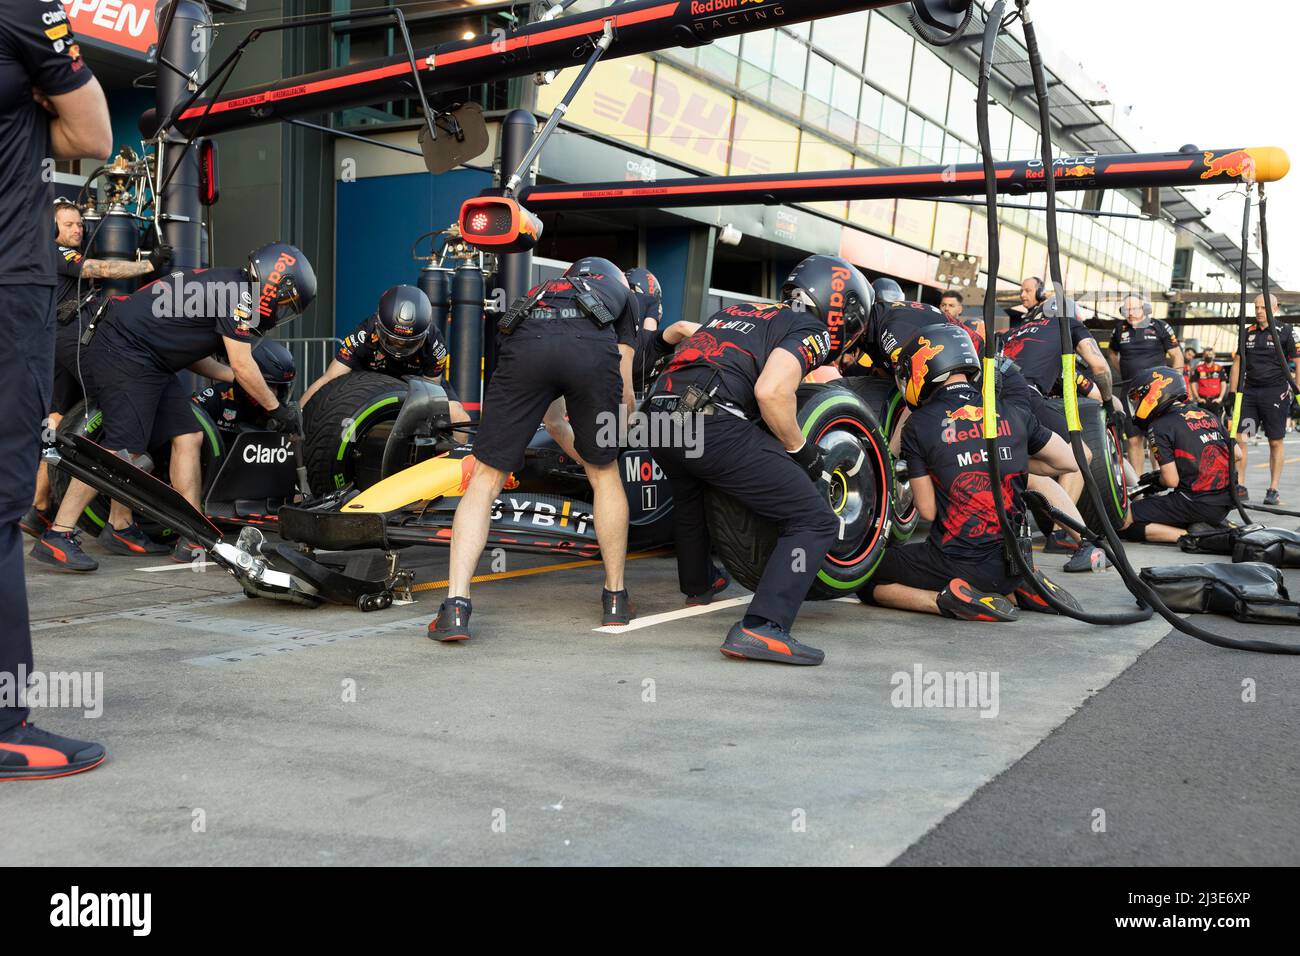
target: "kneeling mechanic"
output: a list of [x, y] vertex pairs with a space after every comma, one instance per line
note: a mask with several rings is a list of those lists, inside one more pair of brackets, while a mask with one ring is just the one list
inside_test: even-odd
[[[858, 593], [864, 603], [976, 621], [1008, 621], [1017, 617], [1012, 594], [1027, 608], [1038, 609], [1039, 601], [1019, 600], [1032, 594], [1009, 562], [985, 461], [987, 446], [983, 436], [984, 401], [974, 382], [980, 371], [980, 359], [968, 334], [958, 326], [947, 324], [926, 327], [903, 347], [893, 363], [900, 392], [913, 411], [903, 429], [901, 448], [916, 506], [932, 526], [926, 541], [889, 547], [871, 579]], [[1002, 501], [1014, 528], [1020, 524], [1031, 458], [1058, 476], [1078, 470], [1067, 444], [1022, 407], [1009, 403], [998, 415], [998, 441]], [[1059, 594], [1065, 594], [1040, 575], [1039, 580]]]

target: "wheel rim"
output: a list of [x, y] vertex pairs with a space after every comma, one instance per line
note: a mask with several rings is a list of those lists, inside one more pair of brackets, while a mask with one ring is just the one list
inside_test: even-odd
[[826, 492], [828, 501], [841, 525], [837, 538], [826, 559], [837, 566], [848, 567], [858, 564], [875, 546], [886, 523], [882, 519], [881, 502], [886, 499], [877, 477], [884, 475], [884, 462], [880, 460], [878, 450], [862, 423], [850, 418], [841, 418], [830, 422], [817, 437], [830, 479]]

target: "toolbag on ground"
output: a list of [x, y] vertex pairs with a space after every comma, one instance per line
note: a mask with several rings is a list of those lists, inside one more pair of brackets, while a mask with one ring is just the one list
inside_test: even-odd
[[1279, 570], [1262, 562], [1201, 564], [1142, 568], [1140, 576], [1173, 611], [1180, 613], [1210, 613], [1227, 615], [1242, 623], [1270, 623], [1294, 625], [1300, 623], [1300, 603], [1291, 601]]
[[1262, 562], [1277, 568], [1300, 568], [1300, 532], [1274, 528], [1259, 528], [1239, 535], [1234, 539], [1232, 553], [1234, 562]]

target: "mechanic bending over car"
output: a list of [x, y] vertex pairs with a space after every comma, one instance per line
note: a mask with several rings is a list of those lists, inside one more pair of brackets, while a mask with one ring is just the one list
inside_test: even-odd
[[[1127, 405], [1127, 384], [1138, 380], [1139, 376], [1153, 368], [1171, 366], [1178, 370], [1180, 377], [1184, 374], [1184, 353], [1171, 326], [1163, 320], [1153, 319], [1151, 301], [1142, 295], [1130, 294], [1123, 299], [1121, 305], [1121, 320], [1116, 321], [1110, 333], [1107, 355], [1116, 375], [1115, 382], [1121, 386], [1118, 392], [1125, 415], [1131, 418], [1132, 410]], [[1144, 434], [1140, 428], [1129, 428], [1127, 432], [1128, 458], [1135, 472], [1139, 474], [1145, 470]]]
[[672, 484], [679, 583], [689, 605], [707, 603], [730, 582], [711, 562], [711, 543], [705, 513], [708, 488], [726, 492], [777, 528], [779, 536], [743, 619], [732, 626], [719, 650], [733, 658], [816, 666], [824, 660], [823, 651], [797, 642], [790, 633], [796, 615], [838, 532], [838, 523], [823, 489], [823, 458], [817, 443], [804, 436], [797, 419], [797, 389], [807, 373], [833, 360], [862, 334], [874, 293], [859, 271], [842, 258], [814, 255], [803, 260], [783, 283], [781, 305], [735, 304], [716, 312], [680, 347], [656, 383], [646, 407], [650, 413], [699, 414], [702, 432], [697, 448], [656, 448], [654, 457]]
[[[1256, 320], [1246, 331], [1245, 376], [1238, 441], [1241, 453], [1237, 461], [1239, 495], [1243, 501], [1248, 499], [1245, 483], [1248, 438], [1262, 430], [1269, 443], [1270, 484], [1264, 499], [1264, 505], [1273, 506], [1280, 504], [1279, 487], [1285, 462], [1284, 439], [1294, 397], [1292, 387], [1300, 394], [1300, 384], [1296, 378], [1293, 358], [1296, 354], [1296, 343], [1290, 325], [1279, 324], [1277, 330], [1284, 354], [1292, 360], [1283, 365], [1273, 341], [1264, 296], [1260, 295], [1254, 301]], [[1242, 357], [1234, 351], [1229, 390], [1236, 393], [1241, 385]], [[1276, 296], [1271, 296], [1273, 315], [1277, 315], [1279, 302]]]
[[[1019, 616], [1012, 595], [1025, 609], [1042, 610], [1045, 605], [1023, 581], [1004, 542], [986, 466], [986, 443], [983, 437], [983, 397], [975, 384], [982, 362], [968, 333], [950, 323], [925, 326], [903, 346], [893, 363], [897, 385], [913, 413], [903, 427], [902, 453], [917, 510], [932, 525], [926, 541], [888, 547], [870, 582], [857, 592], [864, 603], [973, 621], [1010, 621]], [[1078, 470], [1067, 442], [1041, 425], [1026, 409], [1015, 403], [1003, 403], [998, 412], [1002, 499], [1013, 525], [1020, 524], [1031, 459], [1058, 476]], [[1068, 597], [1039, 573], [1037, 579], [1067, 601]]]
[[623, 580], [630, 512], [617, 462], [619, 447], [601, 443], [602, 420], [634, 408], [631, 372], [639, 315], [624, 272], [608, 260], [592, 256], [573, 263], [560, 278], [546, 281], [513, 304], [500, 323], [501, 339], [496, 370], [489, 383], [473, 449], [476, 463], [454, 515], [450, 551], [448, 592], [427, 632], [434, 641], [463, 641], [469, 637], [471, 579], [487, 540], [493, 505], [509, 474], [522, 468], [527, 447], [549, 407], [558, 398], [565, 398], [577, 453], [592, 487], [595, 529], [606, 577], [602, 594], [602, 625], [627, 625], [634, 615]]
[[[172, 257], [171, 247], [164, 244], [151, 251], [146, 259], [137, 261], [92, 259], [84, 257], [80, 250], [84, 237], [84, 224], [80, 208], [64, 196], [54, 200], [55, 258], [57, 276], [53, 390], [47, 422], [50, 429], [57, 429], [64, 415], [83, 398], [83, 389], [78, 372], [78, 344], [85, 322], [99, 303], [98, 279], [120, 279], [140, 277], [166, 269]], [[38, 467], [33, 505], [20, 524], [25, 533], [37, 537], [49, 529], [55, 512], [50, 506], [50, 486], [47, 464], [42, 461]]]
[[[231, 373], [230, 377], [206, 388], [192, 396], [192, 401], [203, 409], [218, 428], [228, 433], [237, 432], [244, 426], [258, 430], [268, 429], [268, 412], [236, 381]], [[281, 403], [288, 402], [292, 384], [296, 377], [296, 368], [290, 351], [281, 343], [269, 338], [262, 338], [252, 344], [252, 355], [265, 383]]]
[[[1159, 471], [1144, 475], [1140, 487], [1172, 489], [1167, 493], [1133, 500], [1120, 535], [1127, 541], [1176, 543], [1192, 524], [1202, 522], [1219, 527], [1233, 507], [1229, 485], [1231, 479], [1231, 445], [1220, 417], [1189, 399], [1182, 373], [1168, 366], [1144, 371], [1131, 383], [1128, 396], [1135, 425], [1147, 433]], [[1245, 456], [1238, 448], [1237, 458]]]
[[[640, 318], [632, 368], [632, 381], [637, 397], [644, 396], [679, 344], [694, 334], [700, 324], [681, 320], [664, 329], [659, 328], [662, 317], [662, 288], [656, 276], [647, 269], [638, 267], [625, 271], [629, 287], [636, 301]], [[567, 420], [567, 411], [563, 397], [559, 398], [548, 408], [542, 423], [550, 436], [571, 459], [580, 463], [581, 459], [574, 446], [573, 431]]]
[[[299, 402], [302, 407], [328, 382], [360, 369], [400, 378], [412, 375], [436, 380], [446, 374], [450, 361], [448, 349], [434, 326], [432, 305], [426, 294], [415, 286], [399, 285], [388, 289], [381, 296], [376, 311], [344, 338], [330, 366], [306, 391]], [[449, 382], [443, 381], [442, 386], [448, 395], [452, 423], [471, 421]]]
[[[279, 322], [300, 314], [316, 296], [316, 276], [305, 256], [293, 245], [275, 242], [253, 251], [244, 268], [189, 269], [176, 272], [129, 296], [115, 297], [82, 353], [82, 369], [88, 397], [104, 414], [103, 447], [137, 458], [168, 441], [171, 445], [170, 484], [196, 508], [200, 508], [202, 435], [176, 373], [186, 368], [215, 381], [235, 380], [268, 414], [268, 426], [289, 434], [301, 433], [301, 416], [295, 404], [281, 402], [265, 381], [252, 352], [252, 345]], [[99, 564], [82, 550], [75, 524], [80, 513], [99, 493], [75, 478], [65, 493], [53, 526], [33, 545], [32, 557], [62, 571], [94, 571]], [[155, 553], [161, 548], [144, 535], [128, 510], [115, 501], [99, 541], [109, 552], [127, 554]], [[199, 544], [182, 537], [173, 551], [173, 559], [188, 562], [203, 552]], [[210, 357], [224, 350], [229, 366]]]

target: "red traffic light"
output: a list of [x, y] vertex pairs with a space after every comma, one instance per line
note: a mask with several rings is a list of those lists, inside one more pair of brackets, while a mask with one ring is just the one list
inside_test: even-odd
[[208, 207], [214, 205], [219, 198], [217, 143], [213, 140], [208, 138], [200, 138], [196, 143], [199, 172], [199, 198], [202, 205]]
[[460, 233], [468, 244], [500, 253], [522, 252], [533, 249], [542, 233], [542, 222], [514, 199], [500, 196], [480, 196], [469, 199], [462, 204], [459, 222]]

